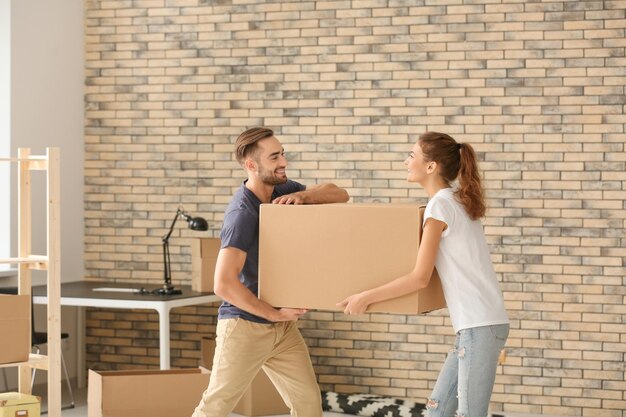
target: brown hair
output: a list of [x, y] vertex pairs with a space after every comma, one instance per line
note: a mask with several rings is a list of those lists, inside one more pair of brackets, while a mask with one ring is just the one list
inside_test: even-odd
[[419, 137], [418, 141], [426, 161], [434, 161], [439, 165], [441, 177], [449, 184], [458, 178], [458, 187], [456, 193], [456, 197], [471, 218], [475, 220], [484, 216], [486, 212], [486, 205], [476, 155], [472, 146], [466, 143], [457, 143], [453, 138], [446, 134], [435, 132], [426, 132]]
[[247, 130], [240, 134], [235, 143], [235, 154], [237, 161], [242, 165], [248, 156], [254, 155], [257, 148], [258, 141], [272, 136], [275, 134], [271, 129], [263, 127], [255, 127]]

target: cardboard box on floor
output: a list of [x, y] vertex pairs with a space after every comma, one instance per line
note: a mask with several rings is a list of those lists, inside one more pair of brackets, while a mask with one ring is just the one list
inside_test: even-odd
[[[259, 297], [273, 306], [341, 311], [336, 304], [348, 296], [383, 284], [411, 271], [415, 265], [421, 234], [424, 208], [414, 205], [376, 204], [273, 205], [263, 203], [260, 210], [259, 275]], [[393, 299], [371, 305], [367, 312], [379, 312], [409, 314], [424, 313], [445, 307], [445, 301], [439, 277], [435, 269], [427, 288]]]
[[213, 293], [215, 267], [221, 242], [219, 238], [201, 238], [197, 239], [193, 239], [191, 244], [192, 266], [192, 291]]
[[[290, 410], [287, 406], [269, 378], [263, 370], [260, 370], [232, 412], [247, 416], [263, 416], [285, 414], [289, 414]], [[201, 341], [201, 366], [208, 369], [212, 368], [213, 359], [215, 350], [215, 340], [209, 337], [203, 337]]]
[[112, 371], [99, 371], [89, 370], [88, 383], [88, 417], [158, 417], [191, 416], [195, 408], [199, 403], [203, 393], [208, 387], [210, 372], [204, 369], [182, 369], [178, 370]]
[[23, 362], [28, 361], [30, 350], [30, 332], [31, 320], [30, 316], [31, 312], [31, 299], [30, 295], [8, 295], [0, 294], [0, 363], [6, 363]]

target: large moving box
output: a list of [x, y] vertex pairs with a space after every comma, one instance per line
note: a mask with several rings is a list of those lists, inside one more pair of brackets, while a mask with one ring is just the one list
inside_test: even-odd
[[30, 314], [31, 310], [30, 303], [30, 295], [6, 295], [0, 294], [0, 363], [24, 362], [28, 360], [30, 351], [30, 342], [29, 344], [31, 321]]
[[88, 417], [160, 417], [191, 416], [195, 408], [199, 403], [203, 393], [208, 387], [210, 372], [202, 369], [183, 369], [179, 370], [135, 371], [99, 371], [89, 370], [88, 385]]
[[[348, 296], [383, 284], [411, 271], [415, 265], [422, 228], [423, 208], [414, 205], [362, 204], [286, 205], [263, 204], [260, 210], [259, 277], [259, 297], [273, 306], [341, 311], [336, 304]], [[410, 314], [426, 312], [446, 307], [439, 276], [434, 270], [428, 288], [390, 300], [373, 304], [368, 308], [368, 312], [381, 312]]]
[[36, 396], [32, 395], [15, 392], [8, 392], [4, 393], [0, 393], [0, 417], [40, 417], [40, 398]]
[[193, 240], [191, 245], [192, 265], [192, 291], [213, 293], [214, 289], [214, 276], [216, 263], [221, 241], [217, 238], [201, 238]]
[[[248, 388], [234, 409], [235, 413], [247, 416], [262, 416], [286, 414], [290, 413], [289, 409], [265, 372], [262, 369], [253, 380]], [[201, 366], [211, 370], [215, 349], [215, 340], [209, 337], [203, 337], [201, 343]]]

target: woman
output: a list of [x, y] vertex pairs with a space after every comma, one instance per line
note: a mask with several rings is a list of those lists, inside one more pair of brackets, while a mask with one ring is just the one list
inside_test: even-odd
[[449, 416], [486, 417], [496, 373], [498, 357], [509, 334], [509, 321], [480, 220], [485, 215], [486, 207], [475, 153], [471, 145], [456, 142], [450, 135], [434, 132], [428, 132], [420, 136], [405, 162], [408, 169], [407, 180], [422, 185], [429, 197], [424, 216], [423, 233], [415, 267], [409, 273], [381, 286], [351, 296], [337, 304], [343, 307], [346, 314], [363, 314], [370, 304], [400, 296], [426, 287], [435, 265], [440, 277], [456, 338], [454, 350], [449, 353], [426, 406], [428, 417]]

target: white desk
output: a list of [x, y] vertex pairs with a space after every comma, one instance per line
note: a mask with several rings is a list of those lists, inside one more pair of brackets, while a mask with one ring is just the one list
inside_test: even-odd
[[[170, 369], [170, 312], [172, 308], [210, 303], [220, 301], [219, 297], [211, 293], [201, 293], [193, 291], [189, 286], [177, 286], [183, 293], [179, 295], [157, 295], [118, 291], [114, 289], [139, 289], [142, 285], [113, 283], [100, 281], [76, 281], [78, 282], [62, 283], [61, 288], [61, 305], [66, 306], [110, 308], [129, 309], [153, 309], [158, 312], [159, 324], [160, 369]], [[34, 286], [33, 291], [33, 304], [47, 304], [46, 286]], [[109, 291], [93, 290], [98, 288], [113, 289]], [[146, 285], [146, 289], [150, 290], [156, 287]]]

